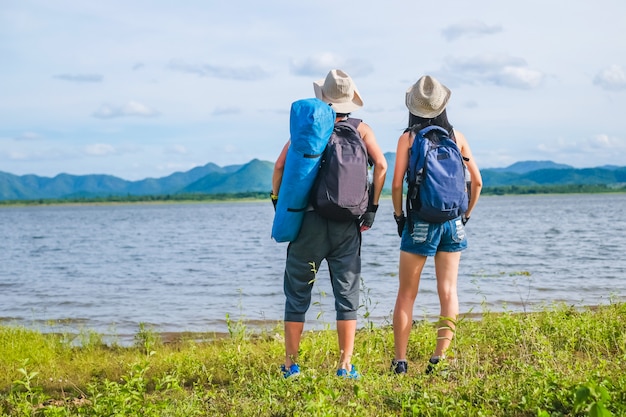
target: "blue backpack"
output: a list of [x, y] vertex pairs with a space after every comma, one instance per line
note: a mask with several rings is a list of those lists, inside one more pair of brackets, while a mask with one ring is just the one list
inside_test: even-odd
[[413, 215], [422, 220], [433, 223], [441, 223], [459, 217], [466, 212], [468, 205], [468, 191], [466, 183], [466, 170], [463, 157], [453, 137], [444, 129], [438, 126], [430, 125], [421, 129], [416, 133], [414, 141], [409, 153], [409, 165], [407, 170], [406, 179], [408, 185], [406, 205], [409, 218]]

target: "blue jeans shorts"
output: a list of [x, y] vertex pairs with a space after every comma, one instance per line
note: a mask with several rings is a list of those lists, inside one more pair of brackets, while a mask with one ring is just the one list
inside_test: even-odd
[[449, 252], [456, 252], [465, 250], [467, 247], [467, 240], [464, 227], [460, 217], [441, 223], [430, 223], [419, 219], [413, 218], [413, 233], [409, 234], [408, 219], [402, 234], [400, 250], [411, 253], [424, 256], [434, 256], [438, 251]]

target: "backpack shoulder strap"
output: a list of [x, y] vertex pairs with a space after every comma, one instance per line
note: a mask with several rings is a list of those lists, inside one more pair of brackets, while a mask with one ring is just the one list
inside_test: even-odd
[[[362, 147], [365, 152], [367, 153], [366, 145], [361, 136], [361, 135], [356, 126], [360, 123], [360, 119], [347, 119], [336, 122], [334, 126], [333, 133], [329, 140], [329, 144], [332, 140], [334, 142], [339, 139], [333, 139], [333, 137], [339, 138], [353, 144], [353, 145]], [[352, 121], [356, 120], [357, 122]]]
[[361, 136], [357, 129], [362, 120], [359, 119], [347, 118], [349, 119], [339, 121], [335, 123], [335, 132], [348, 129], [347, 130], [351, 131], [357, 135], [360, 139]]
[[348, 118], [345, 122], [349, 124], [356, 129], [358, 128], [362, 121], [362, 119], [352, 118]]
[[436, 133], [439, 138], [442, 134], [449, 138], [449, 132], [445, 129], [439, 126], [435, 125], [430, 125], [418, 131], [417, 136], [427, 137], [428, 134], [432, 132]]

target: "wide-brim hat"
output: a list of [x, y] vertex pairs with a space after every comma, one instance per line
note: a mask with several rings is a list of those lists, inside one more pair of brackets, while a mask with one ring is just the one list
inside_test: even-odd
[[313, 82], [314, 90], [316, 98], [320, 99], [325, 102], [330, 104], [336, 113], [346, 114], [355, 111], [363, 106], [362, 100], [354, 82], [348, 74], [341, 70], [337, 69], [333, 69], [327, 75], [325, 79], [319, 80]]
[[425, 118], [433, 118], [441, 114], [444, 110], [451, 95], [451, 91], [432, 76], [427, 75], [422, 77], [410, 88], [406, 91], [406, 105], [410, 112], [417, 116]]

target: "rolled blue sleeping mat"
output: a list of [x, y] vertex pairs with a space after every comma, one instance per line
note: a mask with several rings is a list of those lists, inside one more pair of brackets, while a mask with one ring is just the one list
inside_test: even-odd
[[305, 212], [309, 204], [309, 195], [320, 165], [322, 155], [333, 130], [335, 121], [335, 111], [326, 103], [316, 98], [297, 100], [292, 103], [290, 115], [290, 145], [287, 152], [284, 170], [280, 187], [272, 229], [272, 238], [279, 242], [290, 242], [297, 238]]

